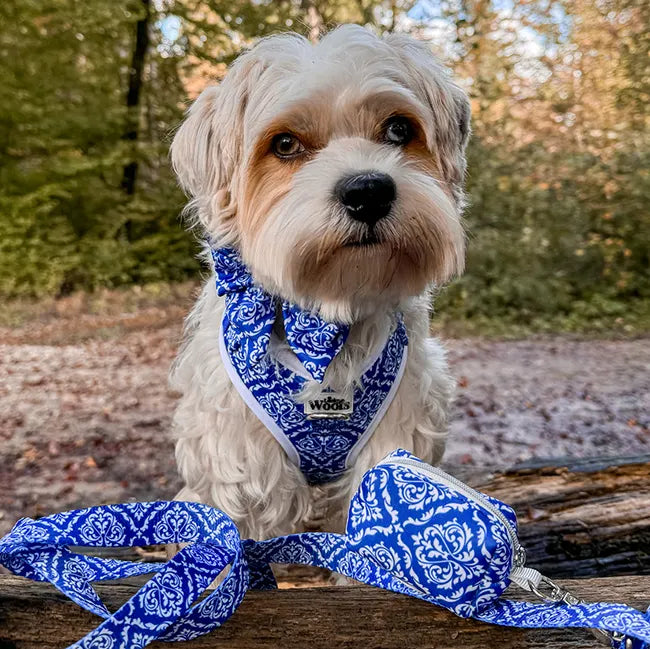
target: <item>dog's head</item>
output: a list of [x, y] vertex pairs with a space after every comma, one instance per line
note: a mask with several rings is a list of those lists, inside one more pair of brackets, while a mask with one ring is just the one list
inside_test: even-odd
[[465, 163], [464, 152], [469, 130], [469, 104], [465, 95], [425, 46], [406, 36], [392, 35], [382, 39], [357, 26], [344, 26], [326, 35], [316, 46], [294, 33], [265, 39], [235, 62], [222, 84], [206, 89], [193, 105], [172, 144], [172, 162], [183, 187], [192, 197], [195, 216], [216, 244], [236, 246], [255, 277], [267, 290], [319, 311], [326, 318], [349, 320], [377, 302], [398, 302], [402, 297], [419, 294], [430, 282], [442, 283], [463, 269], [464, 237], [460, 221]]

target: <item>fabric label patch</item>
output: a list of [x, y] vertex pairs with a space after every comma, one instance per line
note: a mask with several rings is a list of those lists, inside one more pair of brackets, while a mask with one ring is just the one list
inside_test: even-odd
[[341, 394], [330, 391], [322, 393], [316, 397], [311, 399], [304, 403], [304, 412], [308, 419], [312, 420], [317, 419], [349, 419], [353, 412], [353, 401], [352, 397], [348, 398]]

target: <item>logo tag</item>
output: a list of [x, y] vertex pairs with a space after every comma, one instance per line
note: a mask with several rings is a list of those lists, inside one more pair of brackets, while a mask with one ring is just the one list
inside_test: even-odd
[[311, 399], [304, 403], [304, 410], [305, 414], [309, 420], [320, 419], [349, 419], [353, 411], [353, 401], [351, 397], [349, 399], [338, 393], [329, 391], [322, 393], [316, 397]]

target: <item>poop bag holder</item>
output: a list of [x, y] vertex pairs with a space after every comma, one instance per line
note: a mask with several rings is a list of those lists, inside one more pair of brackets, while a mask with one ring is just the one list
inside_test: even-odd
[[418, 590], [425, 599], [429, 599], [463, 617], [474, 616], [495, 601], [508, 586], [511, 572], [522, 560], [516, 530], [516, 516], [512, 509], [499, 501], [480, 494], [442, 471], [426, 464], [405, 451], [398, 450], [366, 474], [351, 502], [347, 527], [348, 546], [372, 562]]
[[[248, 588], [268, 589], [276, 586], [269, 563], [305, 564], [325, 567], [362, 582], [422, 599], [463, 616], [501, 625], [526, 628], [583, 627], [598, 630], [603, 640], [617, 649], [647, 649], [650, 638], [650, 617], [622, 604], [585, 604], [525, 564], [525, 553], [518, 540], [515, 514], [510, 507], [473, 489], [402, 450], [397, 450], [367, 472], [351, 502], [346, 534], [316, 533], [297, 534], [261, 541], [241, 540], [233, 522], [221, 511], [194, 503], [173, 502], [135, 503], [103, 506], [63, 513], [36, 520], [22, 519], [0, 543], [0, 562], [16, 574], [51, 583], [83, 607], [105, 618], [104, 622], [72, 647], [143, 647], [156, 638], [167, 641], [192, 639], [222, 624], [235, 611]], [[160, 543], [191, 543], [165, 564], [139, 563], [98, 558], [76, 551], [76, 546], [119, 547]], [[115, 613], [109, 613], [90, 583], [150, 572], [158, 573]], [[542, 597], [542, 603], [512, 602], [501, 596], [511, 582]], [[204, 599], [199, 598], [225, 566], [231, 566], [227, 575]]]

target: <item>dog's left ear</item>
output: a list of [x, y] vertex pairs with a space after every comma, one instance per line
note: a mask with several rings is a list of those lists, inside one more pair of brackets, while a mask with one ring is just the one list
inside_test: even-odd
[[433, 120], [427, 133], [428, 147], [437, 157], [445, 180], [454, 188], [462, 189], [466, 165], [465, 160], [465, 151], [470, 133], [470, 105], [467, 93], [453, 81], [448, 71], [438, 60], [426, 45], [404, 35], [391, 34], [386, 37], [387, 44], [392, 47], [408, 70], [416, 93], [430, 108]]

